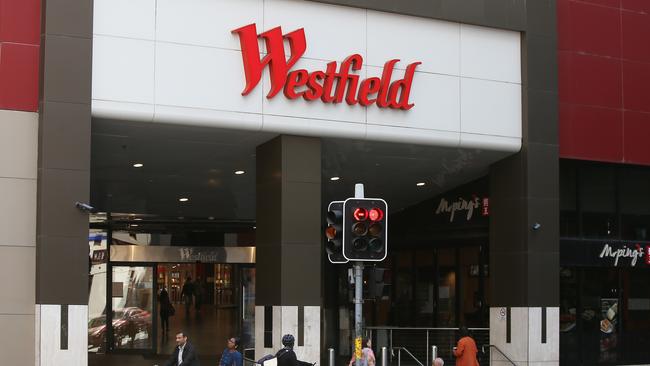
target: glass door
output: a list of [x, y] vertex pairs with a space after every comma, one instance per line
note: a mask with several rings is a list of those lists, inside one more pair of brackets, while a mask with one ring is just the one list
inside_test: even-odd
[[155, 338], [152, 319], [155, 315], [155, 308], [156, 299], [154, 289], [155, 274], [153, 265], [136, 266], [128, 265], [113, 265], [110, 272], [112, 285], [110, 289], [111, 307], [111, 337], [112, 349], [118, 351], [123, 350], [154, 351], [155, 343]]
[[241, 338], [243, 346], [250, 348], [254, 347], [255, 341], [255, 272], [255, 268], [251, 267], [241, 267], [241, 308], [240, 312], [241, 316]]

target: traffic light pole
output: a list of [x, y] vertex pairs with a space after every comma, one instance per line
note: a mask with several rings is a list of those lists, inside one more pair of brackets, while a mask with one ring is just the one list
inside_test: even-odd
[[[355, 366], [361, 366], [362, 350], [363, 346], [362, 335], [363, 318], [362, 314], [363, 294], [363, 263], [358, 261], [354, 263], [355, 295], [354, 301], [355, 305]], [[363, 184], [355, 184], [355, 198], [364, 198], [364, 188]]]
[[355, 289], [355, 296], [354, 300], [355, 306], [355, 366], [361, 366], [362, 348], [363, 348], [362, 339], [362, 307], [363, 301], [362, 297], [363, 291], [363, 262], [355, 262], [354, 265]]

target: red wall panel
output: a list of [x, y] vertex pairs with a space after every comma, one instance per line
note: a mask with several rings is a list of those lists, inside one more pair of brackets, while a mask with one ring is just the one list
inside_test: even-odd
[[[650, 63], [643, 63], [632, 61], [623, 61], [623, 83], [624, 105], [625, 109], [628, 110], [650, 112]], [[647, 41], [649, 42], [648, 46], [650, 47], [650, 39]]]
[[561, 157], [601, 161], [650, 165], [650, 64], [650, 0], [557, 0], [558, 47], [560, 120], [559, 133]]
[[621, 65], [619, 61], [609, 58], [575, 53], [564, 51], [559, 51], [559, 59], [560, 75], [563, 79], [559, 88], [559, 94], [560, 102], [616, 108], [620, 108], [622, 104]]
[[625, 136], [625, 161], [631, 163], [637, 164], [650, 165], [650, 113], [637, 112], [631, 111], [626, 111], [624, 114], [625, 128], [624, 132]]
[[619, 110], [567, 104], [560, 104], [560, 119], [569, 122], [561, 124], [560, 149], [560, 154], [565, 157], [572, 158], [579, 158], [585, 156], [590, 156], [595, 160], [613, 162], [621, 161], [624, 155], [623, 140], [622, 112]]
[[566, 25], [568, 34], [561, 37], [568, 37], [569, 43], [569, 49], [583, 53], [616, 57], [620, 57], [620, 42], [621, 32], [620, 9], [601, 6], [595, 6], [588, 3], [570, 1], [568, 8], [570, 22]]
[[[622, 11], [623, 30], [622, 35], [622, 58], [624, 59], [637, 61], [650, 62], [650, 16], [646, 13], [639, 13], [628, 11]], [[644, 0], [649, 4], [650, 0]]]
[[0, 0], [0, 42], [8, 42], [30, 44], [37, 45], [40, 41], [40, 0]]
[[37, 111], [38, 107], [40, 26], [40, 0], [0, 0], [0, 109], [5, 109], [29, 111]]
[[30, 45], [10, 43], [2, 43], [0, 46], [0, 109], [6, 109], [28, 111], [36, 111], [38, 107], [39, 73], [39, 45]]

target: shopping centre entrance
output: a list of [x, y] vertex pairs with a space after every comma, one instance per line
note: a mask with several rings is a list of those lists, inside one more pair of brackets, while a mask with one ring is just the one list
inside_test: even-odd
[[[89, 353], [172, 355], [175, 345], [175, 334], [180, 331], [186, 334], [204, 357], [217, 358], [225, 346], [225, 340], [233, 336], [241, 337], [243, 344], [254, 344], [255, 250], [251, 247], [212, 247], [162, 246], [154, 242], [142, 245], [151, 239], [151, 235], [136, 234], [118, 231], [107, 234], [93, 230], [89, 240], [91, 256], [88, 341]], [[163, 296], [167, 296], [174, 309], [174, 315], [169, 317], [168, 330], [163, 327], [160, 309]], [[106, 322], [107, 314], [111, 314], [110, 321]]]

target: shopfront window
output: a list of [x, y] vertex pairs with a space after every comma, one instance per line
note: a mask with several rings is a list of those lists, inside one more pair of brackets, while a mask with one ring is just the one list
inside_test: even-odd
[[438, 298], [437, 327], [453, 327], [457, 324], [456, 317], [456, 283], [457, 279], [456, 266], [456, 252], [455, 248], [444, 248], [438, 250]]
[[560, 346], [561, 364], [576, 365], [646, 364], [649, 360], [647, 351], [650, 347], [650, 268], [591, 268], [563, 267], [560, 272], [561, 286], [560, 329]]
[[612, 167], [593, 166], [589, 165], [580, 168], [579, 173], [579, 190], [578, 195], [582, 214], [583, 236], [587, 238], [612, 238], [617, 237], [618, 233], [616, 191], [616, 169]]
[[560, 166], [560, 235], [564, 238], [615, 239], [650, 241], [650, 171], [647, 167], [624, 166], [562, 160]]
[[134, 349], [145, 350], [152, 349], [153, 345], [152, 323], [153, 309], [155, 298], [153, 292], [153, 266], [112, 266], [112, 273], [113, 282], [112, 287], [112, 316], [113, 336], [115, 344], [115, 349]]
[[623, 239], [634, 240], [650, 240], [650, 172], [648, 169], [634, 168], [627, 168], [622, 172], [620, 180], [620, 206], [622, 227], [621, 234]]

